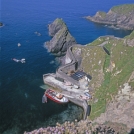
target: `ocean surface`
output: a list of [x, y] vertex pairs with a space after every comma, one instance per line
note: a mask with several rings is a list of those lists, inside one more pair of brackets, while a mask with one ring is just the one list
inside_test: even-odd
[[[70, 103], [66, 105], [59, 105], [49, 100], [47, 104], [42, 104], [42, 97], [47, 86], [48, 85], [44, 85], [42, 77], [44, 73], [54, 73], [59, 64], [57, 62], [54, 56], [48, 52], [43, 46], [45, 41], [47, 41], [51, 39], [48, 34], [47, 25], [52, 22], [57, 18], [62, 18], [65, 22], [69, 28], [70, 32], [75, 38], [78, 43], [83, 45], [91, 42], [100, 36], [107, 35], [113, 35], [119, 37], [123, 37], [131, 33], [129, 31], [119, 30], [115, 30], [99, 25], [97, 25], [83, 18], [84, 16], [93, 15], [99, 10], [105, 11], [107, 12], [112, 6], [127, 3], [133, 3], [133, 0], [111, 0], [113, 1], [103, 0], [103, 3], [99, 0], [37, 0], [26, 0], [28, 1], [20, 0], [0, 0], [0, 21], [4, 23], [4, 27], [0, 27], [0, 134], [20, 134], [25, 132], [23, 131], [31, 131], [37, 128], [41, 127], [54, 126], [58, 122], [62, 123], [67, 120], [72, 121], [75, 119], [81, 120], [82, 116], [82, 109], [74, 104]], [[27, 59], [25, 64], [19, 63], [13, 61], [12, 58], [22, 59], [23, 58]], [[37, 33], [42, 34], [39, 37]], [[18, 43], [22, 44], [18, 47]]]

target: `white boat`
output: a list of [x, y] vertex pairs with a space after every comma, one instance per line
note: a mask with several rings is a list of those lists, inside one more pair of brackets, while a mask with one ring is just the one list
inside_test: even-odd
[[20, 60], [22, 62], [20, 63], [25, 63], [26, 62], [24, 58]]
[[15, 58], [11, 59], [16, 62], [20, 62], [21, 61]]
[[20, 45], [22, 44], [18, 43], [18, 47], [22, 46]]
[[15, 58], [11, 59], [16, 62], [26, 63], [24, 62], [26, 62], [24, 58], [20, 60]]

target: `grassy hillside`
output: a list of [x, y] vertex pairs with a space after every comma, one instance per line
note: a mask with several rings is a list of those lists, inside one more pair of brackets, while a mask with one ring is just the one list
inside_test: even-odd
[[128, 14], [134, 12], [134, 4], [123, 4], [125, 5], [114, 6], [111, 10], [117, 13], [122, 14]]
[[124, 38], [126, 39], [130, 39], [130, 40], [134, 39], [134, 31], [131, 31], [133, 32], [129, 35]]
[[[90, 74], [91, 74], [92, 78], [91, 82], [89, 86], [93, 88], [93, 98], [91, 102], [88, 103], [91, 104], [92, 108], [90, 118], [93, 119], [98, 116], [105, 111], [107, 103], [111, 101], [117, 93], [120, 88], [124, 83], [128, 81], [131, 75], [134, 70], [134, 47], [129, 46], [124, 43], [124, 39], [134, 39], [134, 32], [131, 33], [131, 34], [123, 39], [116, 38], [112, 37], [101, 37], [99, 38], [82, 49], [82, 55], [83, 57], [82, 64], [84, 71]], [[106, 42], [103, 44], [108, 51], [109, 49], [110, 55], [106, 54], [102, 47], [98, 46], [98, 45], [104, 43], [102, 42]], [[128, 83], [130, 83], [133, 88], [134, 88], [134, 80], [132, 80]]]

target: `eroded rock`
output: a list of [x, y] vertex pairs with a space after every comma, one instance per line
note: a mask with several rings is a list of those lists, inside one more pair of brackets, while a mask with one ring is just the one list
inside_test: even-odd
[[59, 56], [64, 55], [65, 55], [68, 48], [73, 45], [76, 44], [76, 40], [74, 38], [70, 33], [66, 25], [62, 19], [56, 19], [53, 23], [49, 25], [49, 35], [53, 37], [51, 40], [46, 42], [45, 45], [45, 46], [48, 50], [50, 52], [54, 54]]
[[118, 29], [117, 28], [129, 30], [134, 30], [134, 4], [126, 4], [124, 5], [116, 6], [110, 9], [108, 13], [102, 12], [104, 11], [98, 11], [93, 17], [89, 16], [85, 17], [87, 19], [94, 22], [107, 25], [110, 25], [110, 28]]

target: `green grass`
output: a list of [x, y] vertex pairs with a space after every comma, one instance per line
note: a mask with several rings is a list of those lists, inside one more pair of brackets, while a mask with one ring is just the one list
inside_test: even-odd
[[111, 51], [112, 44], [110, 42], [109, 44], [107, 44], [104, 46], [110, 53]]
[[107, 17], [106, 16], [106, 12], [100, 11], [98, 11], [99, 15], [103, 18]]
[[134, 31], [132, 31], [130, 35], [124, 37], [124, 38], [129, 39], [134, 39]]
[[[100, 116], [101, 113], [105, 112], [106, 106], [117, 93], [120, 85], [122, 85], [127, 82], [131, 75], [134, 70], [134, 47], [130, 47], [123, 45], [124, 41], [121, 39], [119, 40], [115, 38], [111, 38], [105, 46], [105, 48], [109, 50], [110, 54], [111, 55], [108, 55], [104, 52], [102, 48], [97, 46], [105, 41], [107, 37], [103, 37], [94, 41], [85, 47], [82, 48], [82, 55], [83, 59], [82, 62], [82, 66], [85, 72], [89, 73], [92, 77], [89, 87], [92, 87], [93, 84], [94, 86], [93, 100], [88, 103], [91, 105], [91, 113], [89, 117], [92, 120], [97, 117]], [[115, 68], [113, 68], [110, 72], [106, 72], [107, 69], [111, 66], [111, 62], [115, 63]], [[133, 39], [134, 37], [133, 31], [130, 36], [127, 36], [128, 39]], [[134, 87], [134, 83], [133, 81], [129, 84], [133, 87]], [[101, 59], [101, 63], [99, 66], [98, 63]], [[98, 71], [103, 70], [102, 74]], [[100, 74], [102, 78], [100, 81]], [[100, 86], [97, 85], [99, 82]], [[94, 101], [97, 99], [99, 101]], [[91, 55], [87, 55], [87, 53], [89, 54]], [[96, 55], [93, 54], [96, 53]]]
[[61, 19], [57, 18], [54, 22], [54, 23], [59, 24], [66, 26], [65, 22]]
[[101, 113], [105, 112], [107, 100], [107, 97], [108, 97], [109, 101], [111, 98], [109, 98], [111, 96], [107, 96], [109, 85], [110, 81], [110, 79], [111, 73], [105, 73], [105, 68], [109, 66], [110, 62], [110, 56], [106, 55], [105, 58], [104, 67], [103, 65], [104, 75], [104, 80], [100, 88], [95, 91], [94, 99], [95, 98], [99, 99], [98, 100], [98, 102], [94, 103], [93, 101], [91, 102], [90, 103], [92, 107], [91, 109], [90, 119], [94, 119], [94, 118], [99, 116]]
[[[98, 87], [99, 84], [101, 84], [101, 78], [103, 81], [103, 76], [102, 71], [103, 73], [103, 68], [102, 66], [104, 62], [105, 58], [105, 53], [103, 49], [101, 48], [103, 47], [93, 46], [85, 46], [87, 47], [83, 47], [82, 50], [82, 58], [83, 56], [82, 62], [82, 66], [84, 71], [92, 76], [92, 80], [90, 84], [94, 83], [92, 84], [94, 84], [94, 88]], [[100, 65], [99, 63], [100, 61]]]
[[133, 82], [129, 82], [130, 87], [131, 85], [132, 90], [134, 90], [134, 80]]
[[134, 4], [126, 4], [122, 5], [114, 6], [111, 10], [115, 12], [121, 14], [123, 14], [128, 15], [126, 14], [130, 15], [128, 14], [134, 12]]
[[99, 45], [104, 42], [105, 38], [101, 37], [99, 37], [99, 38], [95, 40], [91, 43], [87, 44], [88, 45], [96, 46]]

